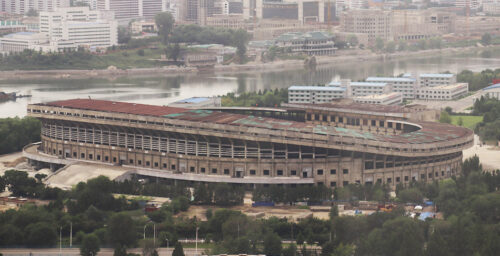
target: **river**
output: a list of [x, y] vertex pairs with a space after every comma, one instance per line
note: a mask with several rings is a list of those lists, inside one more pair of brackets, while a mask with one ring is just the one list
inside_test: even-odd
[[384, 75], [391, 76], [407, 72], [432, 73], [448, 71], [457, 73], [465, 69], [477, 71], [500, 68], [500, 51], [489, 50], [485, 51], [479, 50], [475, 52], [452, 56], [440, 56], [399, 60], [334, 63], [311, 70], [294, 70], [229, 74], [210, 74], [144, 77], [121, 77], [110, 80], [106, 79], [78, 79], [0, 81], [0, 91], [33, 95], [29, 98], [20, 98], [15, 101], [11, 101], [0, 103], [0, 118], [6, 117], [25, 116], [27, 104], [44, 102], [74, 98], [86, 98], [111, 100], [160, 105], [165, 105], [189, 97], [214, 96], [223, 95], [230, 92], [237, 93], [287, 87], [291, 85], [308, 85], [325, 84], [333, 79], [346, 78], [357, 80], [370, 76]]

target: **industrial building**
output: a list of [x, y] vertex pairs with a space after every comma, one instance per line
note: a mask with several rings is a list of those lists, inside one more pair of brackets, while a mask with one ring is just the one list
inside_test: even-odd
[[435, 113], [428, 113], [423, 106], [394, 106], [374, 105], [343, 101], [324, 104], [283, 104], [282, 108], [189, 109], [87, 99], [69, 100], [29, 105], [27, 111], [29, 116], [40, 119], [42, 123], [41, 143], [25, 147], [23, 155], [33, 164], [49, 163], [62, 165], [80, 161], [127, 166], [133, 170], [128, 174], [194, 182], [224, 182], [242, 184], [251, 187], [257, 184], [280, 184], [284, 185], [313, 184], [339, 187], [354, 183], [363, 184], [384, 183], [392, 187], [414, 181], [429, 182], [461, 174], [462, 150], [473, 145], [473, 132], [469, 129], [441, 123], [420, 121], [430, 117], [435, 119]]

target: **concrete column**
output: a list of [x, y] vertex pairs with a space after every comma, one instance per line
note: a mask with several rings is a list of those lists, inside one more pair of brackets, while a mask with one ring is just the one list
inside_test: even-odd
[[303, 1], [301, 0], [297, 0], [298, 10], [298, 19], [300, 22], [300, 24], [304, 24], [303, 9]]

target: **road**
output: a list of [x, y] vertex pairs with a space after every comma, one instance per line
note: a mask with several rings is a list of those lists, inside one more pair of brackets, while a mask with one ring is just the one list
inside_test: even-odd
[[[63, 248], [60, 252], [59, 248], [36, 249], [22, 248], [14, 248], [10, 249], [0, 249], [0, 253], [1, 253], [5, 256], [7, 255], [12, 256], [56, 256], [71, 256], [80, 255], [79, 248]], [[205, 249], [198, 249], [198, 253], [196, 255], [196, 250], [193, 248], [184, 248], [184, 252], [186, 256], [190, 256], [201, 255]], [[100, 256], [113, 256], [113, 248], [102, 248], [98, 254]], [[172, 254], [173, 248], [169, 248], [167, 252], [167, 248], [159, 248], [158, 252], [160, 256], [171, 256]], [[132, 253], [136, 253], [142, 255], [142, 248], [136, 248], [126, 251]]]
[[466, 110], [467, 108], [472, 106], [474, 101], [476, 98], [480, 98], [484, 91], [480, 90], [475, 93], [471, 95], [458, 100], [447, 101], [427, 100], [412, 100], [412, 104], [419, 104], [426, 105], [428, 108], [433, 109], [441, 110], [449, 106], [450, 107], [452, 108], [454, 112], [467, 112]]

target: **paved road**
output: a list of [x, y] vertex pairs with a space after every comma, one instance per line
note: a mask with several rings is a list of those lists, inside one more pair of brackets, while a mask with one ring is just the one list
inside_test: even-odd
[[432, 109], [436, 109], [440, 110], [445, 108], [449, 106], [450, 107], [452, 108], [454, 112], [466, 112], [467, 108], [472, 106], [475, 98], [480, 98], [483, 93], [483, 91], [481, 90], [469, 96], [458, 100], [448, 101], [425, 100], [412, 100], [412, 103], [425, 105], [429, 108]]
[[[78, 248], [63, 248], [60, 252], [58, 248], [38, 249], [29, 249], [23, 248], [19, 249], [0, 249], [0, 253], [1, 253], [5, 256], [7, 255], [12, 256], [73, 256], [80, 255], [80, 252]], [[194, 248], [184, 248], [184, 252], [186, 256], [193, 256], [202, 254], [204, 250], [199, 248], [197, 255]], [[165, 249], [167, 248], [158, 248], [159, 256], [171, 256], [172, 254], [173, 248]], [[113, 249], [109, 248], [102, 248], [98, 254], [100, 256], [113, 256]], [[142, 255], [142, 250], [139, 248], [127, 250], [128, 252], [140, 254]]]

